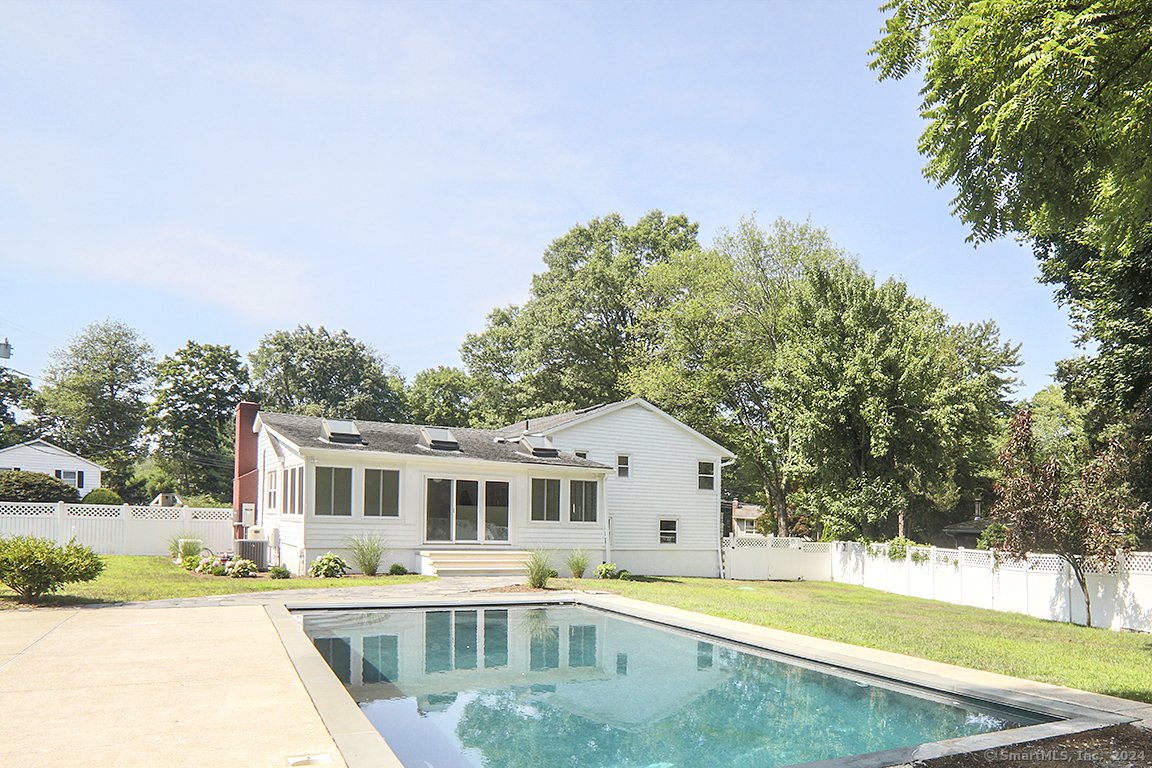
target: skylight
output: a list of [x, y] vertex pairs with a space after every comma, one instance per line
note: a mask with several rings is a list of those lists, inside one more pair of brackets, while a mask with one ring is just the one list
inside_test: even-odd
[[520, 437], [519, 441], [522, 446], [527, 447], [533, 456], [553, 458], [558, 456], [558, 449], [554, 446], [549, 438], [541, 435], [524, 435]]
[[435, 450], [454, 451], [460, 450], [459, 442], [449, 429], [440, 427], [421, 427], [421, 433], [420, 444]]
[[324, 438], [330, 443], [353, 444], [361, 444], [362, 440], [360, 433], [354, 422], [347, 420], [340, 420], [322, 419], [322, 429]]

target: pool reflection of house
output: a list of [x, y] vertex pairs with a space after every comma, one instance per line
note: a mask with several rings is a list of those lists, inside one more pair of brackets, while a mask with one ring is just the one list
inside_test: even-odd
[[[378, 612], [345, 616], [305, 615], [305, 631], [358, 703], [405, 697], [415, 698], [420, 712], [442, 711], [452, 704], [461, 691], [516, 691], [523, 703], [545, 703], [581, 717], [630, 731], [665, 718], [727, 679], [728, 675], [714, 645], [689, 636], [659, 633], [642, 625], [603, 614], [566, 607], [532, 608], [482, 608]], [[374, 624], [381, 612], [387, 615], [385, 625]]]

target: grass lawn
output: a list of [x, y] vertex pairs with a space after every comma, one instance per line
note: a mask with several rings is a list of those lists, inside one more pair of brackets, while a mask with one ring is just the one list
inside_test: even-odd
[[551, 580], [548, 585], [556, 588], [599, 589], [634, 598], [782, 630], [1013, 676], [1152, 703], [1152, 635], [1081, 627], [1014, 614], [900, 596], [844, 584], [805, 582], [751, 582], [667, 577], [627, 581]]
[[[57, 594], [45, 596], [42, 605], [61, 606], [235, 594], [254, 592], [330, 587], [391, 585], [431, 580], [435, 577], [417, 575], [368, 577], [357, 575], [334, 579], [309, 578], [271, 579], [264, 574], [259, 578], [237, 579], [196, 574], [185, 570], [163, 557], [103, 556], [107, 568], [96, 580], [85, 583], [66, 584]], [[18, 607], [18, 595], [0, 584], [0, 609]]]

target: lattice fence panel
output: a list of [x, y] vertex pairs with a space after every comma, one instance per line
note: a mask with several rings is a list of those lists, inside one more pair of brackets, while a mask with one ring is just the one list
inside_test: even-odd
[[1126, 571], [1133, 573], [1152, 573], [1152, 553], [1146, 552], [1132, 552], [1125, 556]]
[[193, 520], [220, 520], [231, 521], [235, 515], [231, 508], [188, 508]]
[[1038, 572], [1053, 573], [1058, 573], [1063, 571], [1065, 567], [1064, 561], [1056, 555], [1048, 555], [1043, 554], [1029, 556], [1030, 570]]
[[984, 550], [963, 550], [962, 564], [967, 565], [989, 567], [991, 564], [991, 552]]
[[182, 508], [178, 507], [144, 506], [132, 506], [131, 511], [133, 519], [144, 520], [180, 520], [182, 517]]
[[808, 542], [806, 541], [801, 543], [800, 549], [806, 553], [831, 553], [834, 548], [832, 542]]
[[50, 515], [55, 514], [57, 508], [57, 504], [46, 503], [2, 502], [0, 502], [0, 516], [27, 516]]
[[66, 505], [66, 512], [68, 517], [93, 518], [120, 518], [123, 507], [112, 505], [79, 505]]

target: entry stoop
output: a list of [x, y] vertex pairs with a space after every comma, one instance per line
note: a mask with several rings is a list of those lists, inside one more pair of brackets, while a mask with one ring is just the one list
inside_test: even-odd
[[450, 550], [419, 550], [422, 574], [444, 577], [451, 576], [524, 576], [524, 564], [531, 556], [531, 552], [512, 550], [479, 550], [454, 549]]

